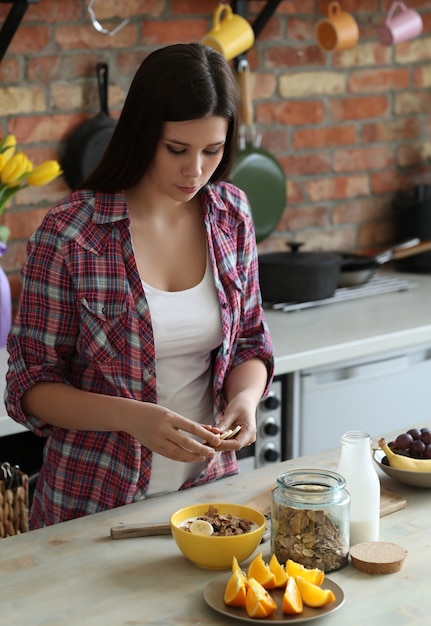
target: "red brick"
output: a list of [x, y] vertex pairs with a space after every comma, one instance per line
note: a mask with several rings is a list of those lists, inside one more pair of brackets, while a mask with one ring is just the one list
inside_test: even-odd
[[11, 240], [27, 240], [33, 232], [37, 229], [45, 215], [49, 207], [42, 209], [36, 209], [16, 211], [12, 213], [6, 212], [4, 222], [9, 228], [11, 232]]
[[278, 159], [287, 176], [301, 176], [317, 174], [321, 174], [330, 170], [330, 155], [326, 153], [311, 152], [313, 153], [301, 154], [296, 154], [286, 157], [281, 157]]
[[[378, 0], [343, 0], [342, 6], [342, 10], [351, 13], [355, 14], [364, 13], [375, 13], [378, 9]], [[318, 0], [317, 7], [320, 13], [327, 14], [327, 8], [328, 4], [326, 0]]]
[[315, 202], [321, 202], [325, 200], [335, 200], [363, 195], [369, 193], [369, 180], [367, 175], [353, 175], [351, 176], [320, 179], [307, 181], [304, 186], [309, 200]]
[[[289, 15], [294, 14], [309, 15], [314, 13], [314, 6], [315, 0], [283, 0], [277, 10], [278, 15], [284, 14]], [[250, 4], [258, 6], [261, 5], [261, 2], [255, 1], [256, 2], [251, 1]]]
[[269, 124], [278, 123], [288, 125], [317, 124], [322, 122], [324, 117], [324, 110], [322, 101], [287, 101], [280, 103], [264, 103], [256, 105], [256, 121], [263, 124]]
[[48, 27], [39, 25], [35, 26], [26, 26], [21, 24], [18, 30], [19, 36], [14, 36], [7, 50], [8, 54], [25, 54], [38, 52], [43, 50], [50, 42], [50, 32]]
[[383, 216], [388, 218], [390, 210], [387, 199], [379, 196], [375, 197], [370, 197], [357, 199], [341, 204], [334, 206], [332, 210], [332, 222], [335, 224], [356, 224], [362, 222], [367, 222], [375, 220]]
[[[28, 21], [39, 20], [46, 23], [46, 22], [56, 24], [60, 22], [66, 22], [78, 20], [81, 15], [81, 8], [80, 3], [61, 0], [44, 0], [36, 4], [30, 4], [24, 17], [24, 21]], [[101, 5], [103, 3], [98, 0]]]
[[[130, 23], [120, 30], [115, 36], [111, 37], [97, 32], [90, 23], [86, 22], [84, 25], [62, 26], [57, 26], [55, 30], [55, 42], [61, 50], [93, 49], [100, 48], [106, 50], [134, 46], [137, 42], [137, 30], [135, 25]], [[110, 25], [106, 25], [107, 29]]]
[[58, 55], [54, 56], [48, 55], [50, 56], [37, 57], [33, 57], [29, 60], [26, 72], [28, 81], [48, 84], [55, 80], [62, 78], [65, 79], [65, 75], [61, 73], [61, 60]]
[[70, 133], [72, 129], [76, 124], [76, 116], [68, 115], [42, 115], [38, 116], [33, 116], [19, 117], [12, 119], [8, 127], [8, 131], [16, 136], [18, 143], [22, 145], [27, 143], [57, 141], [59, 137], [63, 137]]
[[187, 20], [166, 20], [162, 22], [150, 21], [143, 23], [142, 28], [142, 43], [146, 45], [166, 45], [170, 43], [187, 42], [199, 41], [205, 34], [208, 30], [208, 22], [203, 19], [196, 18]]
[[0, 83], [6, 84], [6, 83], [10, 84], [17, 83], [21, 77], [20, 70], [20, 66], [18, 60], [15, 58], [11, 58], [5, 57], [0, 64]]
[[359, 229], [358, 240], [359, 248], [365, 249], [370, 248], [376, 248], [376, 251], [390, 247], [396, 243], [397, 233], [397, 229], [396, 225], [392, 219], [382, 219], [369, 223], [360, 225]]
[[326, 61], [326, 54], [316, 45], [305, 46], [301, 47], [284, 45], [270, 48], [264, 52], [265, 66], [268, 68], [289, 68], [313, 65], [318, 66], [323, 66]]
[[[171, 0], [171, 4], [170, 11], [172, 15], [181, 15], [186, 16], [195, 15], [197, 12], [199, 15], [208, 14], [212, 16], [217, 7], [212, 0], [199, 0], [198, 7], [196, 0]], [[165, 0], [159, 0], [159, 3], [165, 8], [166, 4]], [[248, 20], [249, 7], [247, 2], [247, 12], [246, 17]]]
[[410, 144], [408, 145], [404, 145], [399, 147], [397, 151], [396, 158], [397, 164], [401, 167], [410, 167], [414, 166], [419, 165], [423, 162], [424, 157], [422, 144]]
[[348, 88], [350, 92], [355, 93], [364, 92], [369, 93], [408, 88], [410, 83], [410, 74], [409, 70], [404, 68], [396, 69], [391, 69], [379, 68], [374, 70], [353, 72], [350, 76], [348, 82]]
[[303, 205], [300, 207], [289, 207], [285, 210], [279, 223], [276, 229], [278, 231], [287, 231], [292, 232], [307, 228], [324, 228], [327, 224], [329, 211], [327, 206], [319, 204], [315, 206]]
[[375, 172], [370, 174], [371, 188], [371, 192], [376, 194], [385, 193], [390, 193], [398, 191], [404, 187], [405, 180], [403, 175], [396, 169], [386, 170], [387, 171]]
[[[162, 0], [133, 0], [133, 3], [129, 0], [96, 0], [93, 5], [93, 10], [96, 18], [105, 28], [112, 29], [113, 24], [105, 24], [105, 21], [113, 20], [116, 22], [114, 26], [119, 24], [124, 18], [134, 18], [139, 15], [156, 17], [160, 17], [165, 7], [166, 3]], [[87, 13], [89, 19], [89, 14]]]
[[395, 115], [401, 115], [426, 113], [431, 110], [431, 94], [428, 90], [424, 91], [414, 90], [409, 90], [402, 93], [398, 93], [394, 95], [394, 103], [393, 107]]
[[318, 128], [302, 128], [293, 132], [293, 145], [296, 150], [308, 148], [316, 148], [355, 144], [357, 141], [357, 134], [354, 125], [347, 125], [345, 126], [337, 126]]
[[304, 194], [303, 187], [300, 182], [296, 180], [291, 180], [288, 176], [286, 185], [287, 191], [287, 201], [288, 205], [297, 205], [304, 201]]
[[361, 134], [361, 141], [367, 143], [399, 141], [403, 139], [415, 138], [419, 136], [420, 128], [418, 117], [410, 117], [372, 123], [366, 123], [362, 125]]
[[370, 118], [387, 115], [389, 110], [389, 103], [386, 96], [364, 96], [360, 97], [344, 98], [335, 99], [329, 103], [328, 109], [332, 118], [338, 121], [345, 120], [357, 120]]
[[393, 149], [389, 147], [385, 147], [371, 146], [373, 147], [359, 148], [348, 150], [335, 150], [333, 156], [333, 168], [335, 172], [342, 172], [360, 170], [371, 170], [380, 169], [392, 165], [394, 161]]
[[316, 24], [315, 20], [309, 17], [308, 19], [304, 19], [293, 17], [288, 19], [287, 24], [287, 33], [289, 40], [298, 41], [311, 41], [315, 39], [315, 30]]
[[274, 153], [280, 153], [285, 152], [289, 149], [290, 145], [289, 140], [289, 132], [287, 128], [281, 129], [274, 129], [270, 127], [264, 129], [261, 135], [261, 144], [262, 148]]

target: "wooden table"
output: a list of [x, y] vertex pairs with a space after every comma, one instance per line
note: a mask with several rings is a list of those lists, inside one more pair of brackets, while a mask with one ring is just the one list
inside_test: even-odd
[[[170, 536], [117, 540], [110, 539], [110, 527], [121, 522], [164, 521], [177, 509], [196, 502], [245, 502], [256, 496], [273, 483], [278, 475], [294, 467], [333, 467], [338, 458], [338, 450], [285, 462], [168, 496], [159, 497], [43, 529], [0, 540], [0, 623], [10, 626], [119, 626], [147, 624], [153, 626], [217, 626], [244, 623], [224, 617], [207, 606], [203, 598], [204, 587], [221, 572], [200, 569], [185, 559]], [[320, 620], [321, 626], [414, 626], [431, 624], [430, 568], [431, 510], [429, 490], [403, 486], [381, 473], [382, 485], [407, 499], [407, 507], [381, 518], [380, 540], [394, 542], [406, 548], [409, 554], [403, 567], [399, 573], [372, 577], [355, 569], [350, 565], [328, 576], [344, 590], [345, 604], [336, 611]], [[267, 542], [258, 548], [266, 557], [271, 546]]]

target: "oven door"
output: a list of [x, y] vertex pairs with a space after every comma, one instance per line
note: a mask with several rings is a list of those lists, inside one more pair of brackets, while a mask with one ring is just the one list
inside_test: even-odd
[[282, 389], [284, 382], [283, 378], [274, 379], [268, 396], [259, 403], [256, 414], [256, 422], [257, 430], [255, 443], [237, 452], [240, 471], [248, 471], [276, 463], [285, 459], [283, 440], [284, 435], [283, 420], [283, 399]]

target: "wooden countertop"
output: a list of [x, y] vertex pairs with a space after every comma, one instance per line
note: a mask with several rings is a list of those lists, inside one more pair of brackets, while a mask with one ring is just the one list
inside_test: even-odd
[[[109, 534], [111, 526], [123, 522], [165, 521], [177, 509], [196, 502], [245, 502], [256, 496], [274, 482], [277, 476], [292, 467], [333, 467], [338, 459], [338, 450], [292, 460], [167, 496], [159, 497], [43, 529], [0, 540], [0, 622], [13, 626], [119, 626], [133, 624], [172, 626], [200, 625], [215, 626], [240, 624], [221, 615], [207, 606], [203, 598], [204, 587], [221, 572], [201, 569], [185, 559], [170, 536], [112, 540]], [[373, 577], [354, 569], [351, 565], [327, 575], [343, 588], [345, 596], [344, 606], [322, 620], [322, 624], [334, 626], [384, 626], [389, 623], [395, 626], [429, 625], [431, 603], [429, 587], [430, 490], [402, 486], [381, 473], [382, 486], [404, 497], [407, 502], [407, 507], [381, 518], [380, 540], [397, 543], [407, 549], [408, 555], [403, 568], [394, 574]], [[270, 543], [258, 547], [266, 556], [269, 552]]]

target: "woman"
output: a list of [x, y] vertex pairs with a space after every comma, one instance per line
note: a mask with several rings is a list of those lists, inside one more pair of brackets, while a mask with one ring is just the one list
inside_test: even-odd
[[[152, 53], [143, 62], [134, 79], [109, 146], [99, 166], [83, 185], [50, 210], [29, 242], [18, 315], [8, 340], [9, 360], [6, 401], [9, 416], [47, 440], [30, 516], [33, 529], [136, 501], [151, 495], [184, 488], [238, 472], [235, 451], [255, 441], [255, 408], [270, 384], [273, 371], [272, 346], [264, 318], [258, 284], [255, 236], [246, 197], [239, 189], [225, 182], [235, 156], [238, 120], [238, 106], [235, 81], [229, 66], [218, 53], [199, 44], [175, 44]], [[222, 440], [219, 434], [240, 424], [241, 429], [234, 440]]]

